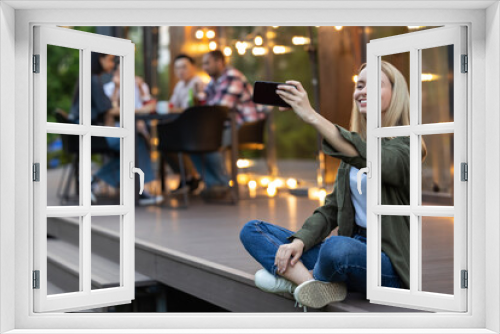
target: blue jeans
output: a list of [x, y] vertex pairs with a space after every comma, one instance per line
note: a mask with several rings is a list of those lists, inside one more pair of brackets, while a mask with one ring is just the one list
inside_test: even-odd
[[[154, 175], [148, 149], [144, 137], [137, 135], [136, 136], [135, 146], [137, 159], [135, 160], [136, 167], [140, 168], [144, 173], [144, 184], [154, 180]], [[106, 164], [99, 169], [95, 176], [116, 189], [120, 186], [120, 157], [112, 157]], [[120, 138], [106, 137], [107, 144], [111, 150], [120, 152]]]
[[[221, 185], [228, 186], [229, 180], [228, 174], [226, 170], [223, 157], [221, 152], [214, 152], [210, 153], [203, 154], [203, 158], [201, 154], [191, 154], [190, 157], [198, 172], [203, 179], [207, 188], [209, 188], [215, 185]], [[203, 159], [204, 157], [204, 165], [203, 163]]]
[[[341, 236], [332, 236], [302, 254], [301, 261], [308, 270], [312, 270], [314, 279], [327, 282], [345, 282], [349, 291], [355, 291], [366, 293], [366, 249], [366, 238], [356, 234], [353, 238]], [[277, 268], [274, 263], [276, 253], [280, 245], [292, 242], [288, 238], [293, 232], [279, 226], [257, 220], [252, 220], [245, 225], [240, 233], [240, 238], [246, 250], [269, 272], [276, 276]], [[388, 256], [382, 252], [382, 286], [400, 288], [401, 284], [399, 277], [395, 271]]]

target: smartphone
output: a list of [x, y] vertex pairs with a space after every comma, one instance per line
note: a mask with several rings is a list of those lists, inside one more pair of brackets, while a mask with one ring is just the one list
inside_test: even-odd
[[260, 104], [290, 108], [290, 105], [285, 102], [276, 92], [278, 85], [283, 85], [294, 86], [294, 85], [283, 83], [274, 82], [256, 81], [254, 85], [253, 102]]

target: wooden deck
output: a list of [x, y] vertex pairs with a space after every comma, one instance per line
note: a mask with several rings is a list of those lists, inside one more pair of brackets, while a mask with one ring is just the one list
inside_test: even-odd
[[[262, 292], [253, 285], [253, 274], [261, 267], [245, 250], [239, 240], [239, 233], [243, 225], [249, 220], [258, 219], [280, 225], [291, 230], [298, 230], [304, 221], [318, 205], [318, 201], [283, 193], [275, 198], [259, 197], [254, 199], [244, 198], [236, 205], [207, 204], [197, 197], [192, 198], [188, 209], [169, 209], [162, 206], [136, 207], [136, 271], [152, 279], [190, 294], [233, 312], [300, 312], [302, 309], [295, 308], [293, 298], [288, 295], [276, 295]], [[452, 244], [453, 223], [446, 219], [438, 218], [438, 224], [424, 224], [425, 235], [423, 249], [424, 291], [448, 292], [451, 285], [450, 264], [453, 269]], [[409, 310], [371, 304], [358, 294], [350, 294], [345, 302], [332, 304], [321, 311], [342, 312], [408, 312]], [[115, 217], [93, 217], [93, 245], [104, 244], [116, 249], [119, 232]], [[58, 237], [74, 233], [74, 223], [60, 219], [52, 219], [49, 223], [49, 233]], [[104, 256], [117, 261], [115, 252], [103, 250]]]

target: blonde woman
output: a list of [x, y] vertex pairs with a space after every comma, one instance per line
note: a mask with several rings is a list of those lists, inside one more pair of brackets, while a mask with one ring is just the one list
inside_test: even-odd
[[[333, 192], [326, 197], [325, 204], [314, 211], [300, 230], [295, 233], [278, 226], [257, 220], [250, 221], [241, 229], [240, 238], [247, 251], [265, 268], [255, 274], [255, 284], [264, 291], [278, 293], [287, 292], [292, 293], [299, 304], [319, 309], [331, 302], [344, 300], [348, 291], [366, 292], [366, 175], [362, 178], [363, 196], [356, 191], [357, 171], [366, 166], [367, 69], [364, 64], [360, 69], [353, 97], [354, 101], [351, 117], [351, 132], [326, 120], [311, 107], [307, 93], [298, 81], [286, 81], [296, 87], [279, 85], [277, 92], [303, 121], [313, 126], [324, 137], [323, 150], [326, 154], [341, 159]], [[409, 289], [409, 219], [403, 216], [382, 216], [382, 286]], [[393, 205], [409, 205], [409, 137], [397, 137], [382, 139], [382, 204]], [[391, 64], [382, 61], [381, 96], [382, 122], [384, 126], [409, 125], [409, 94], [407, 84], [402, 74]], [[338, 236], [329, 236], [332, 231], [338, 227]]]

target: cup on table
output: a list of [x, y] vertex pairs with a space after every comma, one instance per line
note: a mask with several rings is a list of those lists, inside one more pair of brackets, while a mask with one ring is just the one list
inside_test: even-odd
[[169, 105], [168, 101], [158, 101], [156, 105], [156, 112], [159, 114], [167, 114], [169, 110]]

